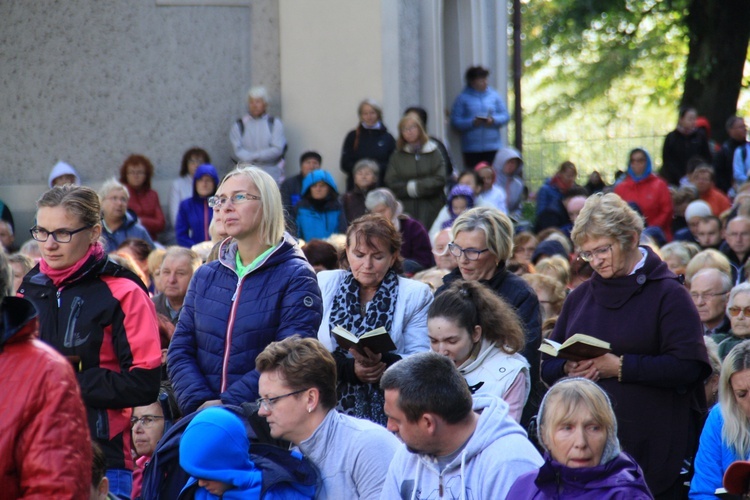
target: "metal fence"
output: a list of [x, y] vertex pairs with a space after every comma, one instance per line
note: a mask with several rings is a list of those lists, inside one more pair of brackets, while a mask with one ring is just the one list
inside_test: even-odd
[[617, 170], [625, 170], [628, 159], [628, 152], [637, 147], [643, 148], [651, 155], [655, 173], [660, 168], [663, 142], [666, 134], [647, 135], [620, 137], [567, 139], [569, 140], [534, 142], [525, 142], [523, 151], [525, 180], [530, 189], [535, 191], [545, 180], [556, 172], [560, 164], [567, 160], [572, 161], [578, 168], [578, 184], [586, 184], [590, 172], [597, 170], [608, 184], [613, 182]]

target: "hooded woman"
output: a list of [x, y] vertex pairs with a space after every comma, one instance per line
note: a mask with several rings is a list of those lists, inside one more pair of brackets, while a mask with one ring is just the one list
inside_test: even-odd
[[656, 226], [661, 228], [668, 240], [672, 239], [671, 227], [673, 216], [673, 208], [671, 195], [666, 182], [652, 173], [652, 161], [648, 153], [643, 148], [637, 148], [630, 151], [627, 169], [627, 175], [624, 180], [615, 187], [615, 193], [628, 202], [632, 202], [636, 204], [645, 218], [647, 226]]
[[637, 463], [628, 455], [621, 451], [617, 435], [617, 423], [611, 403], [605, 392], [593, 382], [582, 378], [564, 379], [554, 385], [546, 395], [541, 404], [537, 424], [538, 439], [545, 451], [545, 463], [539, 470], [528, 473], [518, 478], [508, 494], [508, 498], [523, 500], [555, 498], [560, 499], [649, 499], [653, 498], [645, 482], [643, 473]]
[[335, 181], [329, 172], [322, 170], [314, 170], [305, 177], [302, 184], [302, 197], [296, 207], [296, 218], [297, 236], [307, 241], [314, 239], [325, 239], [335, 233], [343, 234], [346, 230], [346, 222], [343, 207], [338, 198], [338, 192]]
[[181, 201], [177, 217], [176, 232], [177, 241], [179, 245], [190, 248], [194, 245], [211, 239], [209, 232], [209, 228], [213, 215], [213, 209], [208, 206], [208, 198], [214, 195], [219, 184], [219, 180], [216, 168], [209, 164], [203, 164], [196, 169], [193, 178], [193, 194], [191, 198]]
[[492, 165], [496, 175], [495, 184], [505, 191], [507, 212], [510, 216], [515, 217], [520, 215], [521, 204], [524, 198], [525, 185], [523, 179], [523, 160], [520, 154], [515, 148], [509, 147], [504, 147], [497, 152]]

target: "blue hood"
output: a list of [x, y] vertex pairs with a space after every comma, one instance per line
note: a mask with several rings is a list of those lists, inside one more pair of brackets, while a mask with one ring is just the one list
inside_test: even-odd
[[326, 182], [332, 189], [334, 194], [338, 194], [338, 190], [333, 176], [325, 170], [320, 169], [318, 170], [314, 170], [303, 179], [302, 188], [302, 196], [305, 196], [312, 185], [320, 181]]
[[181, 439], [179, 449], [179, 461], [182, 468], [194, 478], [218, 481], [230, 484], [239, 489], [260, 488], [262, 475], [251, 460], [249, 454], [250, 444], [244, 422], [235, 414], [226, 408], [210, 407], [198, 413], [188, 425]]
[[210, 175], [214, 182], [214, 194], [217, 189], [219, 184], [219, 179], [218, 174], [214, 166], [210, 164], [202, 164], [197, 168], [195, 173], [193, 177], [193, 196], [197, 197], [198, 195], [195, 188], [196, 181], [205, 175]]
[[[635, 148], [629, 153], [628, 158], [627, 173], [633, 180], [637, 182], [651, 175], [652, 171], [652, 161], [650, 156], [646, 150], [642, 148]], [[633, 152], [637, 151], [642, 152], [646, 158], [646, 167], [644, 171], [640, 176], [636, 176], [632, 169], [630, 165], [630, 158]]]

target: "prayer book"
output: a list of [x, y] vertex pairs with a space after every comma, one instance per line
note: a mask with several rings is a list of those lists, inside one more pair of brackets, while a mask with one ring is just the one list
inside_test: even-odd
[[397, 348], [395, 344], [387, 332], [385, 328], [381, 327], [367, 332], [358, 337], [354, 334], [339, 325], [333, 328], [332, 333], [340, 347], [346, 350], [353, 348], [364, 354], [364, 347], [366, 347], [376, 354], [380, 354], [396, 350]]
[[547, 339], [543, 339], [539, 351], [554, 357], [575, 361], [591, 359], [602, 355], [611, 352], [611, 347], [609, 343], [588, 335], [577, 333], [570, 337], [563, 344]]

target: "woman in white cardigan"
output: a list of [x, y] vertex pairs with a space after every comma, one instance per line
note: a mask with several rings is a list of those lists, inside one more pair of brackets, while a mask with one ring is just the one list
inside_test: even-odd
[[[383, 411], [383, 396], [377, 385], [384, 370], [403, 357], [418, 352], [430, 350], [427, 329], [427, 312], [433, 299], [428, 285], [399, 276], [401, 235], [389, 221], [379, 215], [369, 214], [354, 221], [349, 227], [346, 237], [346, 247], [341, 259], [342, 270], [320, 272], [317, 276], [323, 299], [324, 315], [317, 337], [333, 354], [337, 364], [338, 378], [338, 409], [347, 414], [367, 419], [385, 425], [386, 421]], [[330, 331], [338, 325], [358, 336], [380, 327], [384, 327], [396, 346], [395, 351], [378, 354], [368, 351], [345, 350], [339, 346]]]

